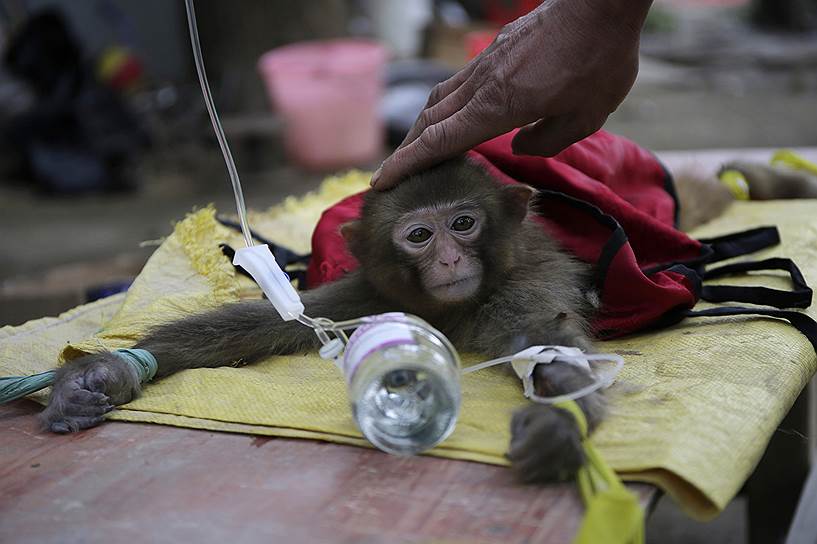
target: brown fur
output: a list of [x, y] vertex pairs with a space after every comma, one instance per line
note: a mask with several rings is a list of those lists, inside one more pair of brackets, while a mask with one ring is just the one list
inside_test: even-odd
[[675, 186], [680, 206], [678, 225], [681, 230], [688, 231], [721, 215], [732, 203], [735, 199], [730, 190], [713, 175], [705, 176], [689, 171], [685, 171], [675, 175]]

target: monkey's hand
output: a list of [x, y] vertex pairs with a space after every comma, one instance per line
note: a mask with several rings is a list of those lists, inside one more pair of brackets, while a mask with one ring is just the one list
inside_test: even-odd
[[118, 405], [128, 402], [139, 394], [140, 383], [135, 371], [128, 364], [112, 353], [108, 352], [86, 356], [71, 362], [58, 369], [47, 407], [40, 415], [40, 419], [46, 429], [58, 433], [74, 432], [97, 425], [104, 420], [104, 415]]
[[573, 477], [584, 462], [580, 433], [571, 414], [551, 406], [539, 404], [532, 404], [514, 413], [511, 424], [512, 435], [508, 457], [512, 464], [512, 469], [520, 481], [528, 483], [545, 483], [569, 480]]
[[[512, 468], [522, 482], [547, 482], [562, 481], [573, 478], [585, 461], [581, 441], [581, 434], [573, 415], [566, 411], [549, 405], [532, 404], [517, 411], [512, 418], [510, 451], [507, 456], [512, 463]], [[577, 390], [593, 381], [586, 371], [569, 364], [559, 361], [548, 364], [540, 364], [534, 370], [534, 384], [539, 395], [550, 396], [568, 393]], [[597, 391], [577, 400], [586, 417], [590, 431], [594, 429], [602, 419], [604, 412], [604, 398], [602, 392]]]

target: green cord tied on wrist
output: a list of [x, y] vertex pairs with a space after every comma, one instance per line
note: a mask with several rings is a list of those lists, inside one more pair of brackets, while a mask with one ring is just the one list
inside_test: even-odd
[[585, 465], [578, 470], [577, 481], [586, 511], [573, 544], [594, 544], [602, 542], [613, 544], [643, 544], [645, 536], [644, 529], [644, 515], [635, 495], [626, 489], [616, 474], [602, 458], [588, 438], [588, 426], [584, 413], [574, 400], [557, 402], [555, 406], [572, 414], [579, 428], [582, 438], [582, 445], [586, 459]]
[[153, 379], [157, 372], [158, 368], [158, 364], [156, 358], [149, 351], [142, 349], [126, 349], [122, 348], [113, 352], [130, 365], [138, 374], [140, 383], [146, 383]]
[[[0, 377], [0, 405], [23, 397], [52, 385], [55, 380], [57, 370], [53, 369], [37, 374], [28, 376]], [[155, 376], [158, 369], [157, 359], [149, 351], [142, 349], [118, 349], [113, 352], [134, 369], [141, 383], [145, 383], [149, 381]]]

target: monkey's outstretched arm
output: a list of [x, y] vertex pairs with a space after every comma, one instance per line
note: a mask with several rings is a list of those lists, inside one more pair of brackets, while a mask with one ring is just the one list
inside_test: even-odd
[[[250, 300], [227, 305], [217, 309], [158, 326], [149, 331], [134, 347], [151, 352], [158, 362], [157, 377], [163, 377], [183, 369], [253, 363], [272, 355], [293, 353], [318, 347], [318, 341], [313, 329], [294, 321], [285, 323], [267, 300]], [[140, 393], [140, 384], [137, 374], [114, 352], [103, 352], [82, 357], [59, 368], [47, 407], [41, 415], [44, 426], [55, 432], [69, 432], [93, 426], [101, 422], [104, 415], [116, 405], [127, 403]], [[302, 298], [308, 315], [339, 320], [385, 311], [385, 304], [372, 295], [372, 291], [359, 275], [351, 274], [345, 278], [311, 291], [304, 292]]]
[[[501, 355], [517, 352], [531, 345], [560, 345], [578, 347], [587, 352], [593, 352], [593, 345], [587, 334], [589, 328], [584, 315], [589, 312], [591, 304], [578, 288], [579, 272], [571, 261], [560, 259], [556, 254], [544, 271], [526, 272], [525, 277], [532, 279], [500, 294], [497, 300], [486, 306], [481, 322], [483, 326], [476, 341], [485, 348], [504, 351]], [[584, 461], [580, 432], [571, 413], [552, 406], [533, 402], [514, 413], [511, 424], [511, 442], [508, 454], [513, 469], [520, 480], [528, 482], [547, 482], [564, 480], [572, 477]], [[534, 384], [538, 395], [552, 397], [577, 391], [595, 380], [587, 371], [565, 362], [555, 362], [537, 365], [534, 374]], [[604, 393], [596, 391], [577, 400], [586, 417], [592, 431], [604, 417]], [[540, 282], [535, 278], [548, 278]]]
[[272, 355], [304, 351], [317, 346], [317, 338], [312, 329], [296, 321], [283, 321], [268, 300], [248, 300], [227, 305], [209, 312], [190, 316], [177, 321], [161, 325], [151, 330], [133, 347], [147, 350], [157, 359], [158, 367], [156, 377], [160, 378], [184, 369], [193, 368], [251, 364]]
[[[508, 455], [515, 473], [523, 482], [542, 482], [559, 481], [571, 478], [585, 461], [581, 440], [581, 434], [573, 415], [556, 407], [533, 402], [514, 413], [511, 424], [512, 438]], [[538, 396], [551, 397], [574, 392], [594, 382], [594, 378], [585, 370], [569, 363], [556, 360], [552, 363], [537, 365], [534, 371], [534, 385]], [[576, 346], [587, 352], [593, 351], [591, 342], [584, 333], [581, 326], [568, 320], [557, 320], [554, 331], [541, 337], [531, 335], [532, 345], [545, 344]], [[584, 413], [591, 432], [604, 418], [605, 407], [604, 394], [600, 389], [576, 400]]]

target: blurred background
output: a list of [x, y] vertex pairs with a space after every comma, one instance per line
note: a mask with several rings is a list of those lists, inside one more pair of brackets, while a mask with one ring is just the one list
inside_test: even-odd
[[[226, 172], [198, 88], [182, 0], [0, 0], [0, 290], [0, 326], [56, 313], [126, 288], [154, 248], [188, 210], [212, 203], [229, 214], [234, 206]], [[241, 0], [196, 0], [203, 53], [216, 102], [242, 178], [248, 206], [261, 210], [292, 194], [302, 194], [317, 187], [325, 175], [353, 167], [371, 169], [404, 137], [434, 84], [445, 79], [488, 44], [502, 25], [522, 15], [539, 3], [532, 0]], [[655, 150], [699, 150], [817, 146], [817, 0], [656, 0], [643, 34], [641, 71], [633, 91], [605, 127]], [[716, 523], [707, 525], [679, 522], [680, 514], [662, 505], [652, 519], [649, 535], [661, 535], [661, 542], [745, 542], [744, 508], [738, 500]]]

